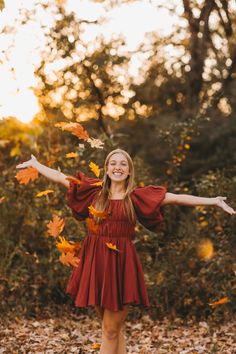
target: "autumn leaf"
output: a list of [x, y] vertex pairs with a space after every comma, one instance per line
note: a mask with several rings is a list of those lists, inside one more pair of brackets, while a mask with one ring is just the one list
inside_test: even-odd
[[88, 229], [96, 233], [98, 229], [99, 225], [94, 223], [96, 222], [91, 218], [86, 218], [87, 225]]
[[227, 303], [228, 301], [229, 303], [229, 298], [227, 297], [225, 297], [217, 301], [210, 303], [208, 304], [211, 306], [216, 306]]
[[68, 252], [64, 253], [64, 251], [59, 258], [59, 261], [63, 264], [67, 266], [68, 266], [72, 265], [70, 266], [77, 267], [79, 264], [80, 260], [79, 258], [75, 256], [73, 252]]
[[100, 173], [100, 169], [99, 169], [98, 165], [94, 164], [96, 163], [90, 162], [89, 166], [91, 170], [96, 176], [97, 177], [99, 177]]
[[75, 158], [79, 156], [78, 153], [74, 152], [71, 152], [66, 154], [66, 158]]
[[28, 184], [30, 180], [33, 181], [38, 178], [38, 172], [35, 168], [31, 167], [28, 167], [28, 168], [20, 170], [15, 176], [20, 184]]
[[197, 249], [197, 254], [200, 259], [205, 260], [209, 260], [213, 257], [214, 253], [214, 249], [213, 245], [211, 241], [207, 239], [204, 239], [198, 244]]
[[81, 242], [77, 243], [72, 243], [67, 241], [64, 237], [60, 236], [59, 237], [60, 242], [58, 242], [57, 241], [56, 246], [60, 252], [64, 253], [71, 252], [75, 252], [77, 250], [81, 249], [82, 245], [82, 243]]
[[65, 225], [65, 220], [57, 216], [53, 216], [53, 219], [47, 224], [48, 230], [48, 232], [51, 236], [56, 237], [61, 233]]
[[91, 214], [96, 217], [101, 218], [106, 218], [108, 215], [109, 214], [105, 211], [99, 211], [95, 209], [91, 204], [88, 208]]
[[4, 202], [6, 198], [5, 196], [4, 196], [0, 198], [0, 204]]
[[45, 196], [51, 193], [54, 193], [54, 190], [47, 190], [37, 193], [37, 195], [35, 196], [40, 197]]
[[98, 182], [93, 183], [90, 185], [95, 186], [102, 186], [103, 182], [104, 181], [100, 181]]
[[87, 141], [93, 149], [94, 148], [103, 149], [103, 146], [104, 144], [100, 139], [88, 138]]
[[100, 343], [92, 343], [92, 347], [91, 345], [92, 349], [100, 349], [101, 345]]
[[120, 250], [118, 250], [115, 244], [109, 243], [107, 242], [105, 243], [108, 248], [112, 250], [114, 250], [120, 252]]
[[78, 179], [74, 177], [68, 176], [67, 175], [66, 180], [70, 181], [68, 182], [72, 182], [72, 183], [80, 185], [81, 184], [81, 180]]
[[87, 140], [89, 137], [88, 133], [87, 132], [82, 126], [81, 124], [77, 123], [76, 122], [76, 126], [71, 129], [72, 136], [73, 135], [74, 135], [79, 138], [83, 140]]
[[70, 131], [74, 128], [76, 128], [77, 124], [78, 123], [70, 122], [71, 123], [65, 122], [58, 122], [60, 123], [56, 123], [55, 126], [56, 127], [60, 128], [64, 131], [67, 130], [65, 131]]

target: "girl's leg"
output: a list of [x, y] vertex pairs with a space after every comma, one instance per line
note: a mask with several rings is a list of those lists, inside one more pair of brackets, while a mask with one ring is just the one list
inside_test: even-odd
[[[118, 351], [117, 354], [125, 354], [127, 353], [126, 349], [126, 345], [125, 338], [123, 330], [124, 330], [124, 326], [122, 326], [119, 333], [118, 347]], [[95, 306], [95, 309], [98, 316], [102, 323], [104, 313], [104, 309], [103, 308], [99, 306]]]
[[[102, 325], [102, 342], [100, 350], [100, 354], [125, 354], [125, 350], [124, 346], [125, 344], [123, 335], [121, 331], [124, 321], [128, 311], [128, 307], [129, 306], [125, 305], [122, 311], [111, 311], [107, 309], [104, 310]], [[120, 341], [120, 346], [119, 344]]]

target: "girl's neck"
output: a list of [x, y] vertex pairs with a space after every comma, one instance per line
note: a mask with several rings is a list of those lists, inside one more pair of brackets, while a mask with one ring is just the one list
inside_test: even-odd
[[110, 191], [110, 198], [113, 199], [122, 199], [124, 196], [125, 192], [124, 183], [118, 183], [114, 182], [111, 184]]

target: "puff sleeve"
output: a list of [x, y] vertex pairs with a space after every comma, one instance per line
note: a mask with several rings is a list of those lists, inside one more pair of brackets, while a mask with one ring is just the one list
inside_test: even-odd
[[66, 196], [68, 205], [72, 210], [73, 216], [79, 220], [83, 220], [89, 216], [89, 212], [88, 208], [92, 203], [94, 199], [101, 189], [101, 186], [94, 185], [101, 180], [95, 178], [91, 178], [86, 176], [82, 172], [78, 172], [74, 177], [82, 182], [78, 184], [71, 182]]
[[165, 186], [155, 186], [149, 185], [151, 186], [139, 187], [135, 188], [131, 194], [131, 198], [136, 214], [138, 221], [149, 230], [157, 233], [160, 229], [164, 218], [163, 215], [163, 210], [161, 210], [161, 204], [164, 198], [167, 191]]

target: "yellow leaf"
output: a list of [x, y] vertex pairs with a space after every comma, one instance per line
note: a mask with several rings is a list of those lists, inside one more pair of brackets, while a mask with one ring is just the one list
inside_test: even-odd
[[81, 180], [80, 180], [76, 178], [71, 176], [67, 176], [66, 179], [67, 180], [72, 183], [80, 185], [81, 184]]
[[18, 144], [13, 148], [11, 149], [10, 154], [11, 157], [20, 156], [21, 156], [21, 150], [19, 144]]
[[97, 177], [99, 177], [100, 173], [100, 169], [99, 168], [95, 163], [91, 162], [90, 162], [89, 166], [92, 171], [96, 176]]
[[188, 150], [190, 149], [190, 145], [188, 144], [184, 144], [184, 148]]
[[201, 222], [200, 225], [201, 228], [204, 228], [208, 226], [208, 222], [205, 220]]
[[115, 244], [109, 243], [107, 242], [105, 243], [108, 248], [112, 250], [114, 250], [120, 252], [120, 250], [118, 250]]
[[90, 185], [97, 186], [102, 186], [103, 182], [101, 181], [93, 183]]
[[37, 195], [35, 196], [40, 197], [45, 196], [49, 194], [54, 192], [54, 190], [47, 190], [37, 193]]
[[208, 304], [211, 306], [216, 306], [221, 304], [225, 304], [225, 303], [229, 302], [229, 298], [227, 297], [225, 297], [215, 302], [211, 303]]
[[207, 239], [205, 239], [201, 241], [197, 247], [197, 253], [199, 258], [203, 260], [209, 260], [213, 257], [214, 253], [214, 249], [213, 245], [211, 241]]
[[66, 158], [75, 158], [79, 156], [78, 153], [74, 152], [71, 152], [66, 154]]
[[92, 345], [92, 349], [100, 349], [101, 345], [100, 343], [93, 343]]
[[144, 187], [145, 185], [143, 181], [141, 181], [138, 183], [139, 187]]

